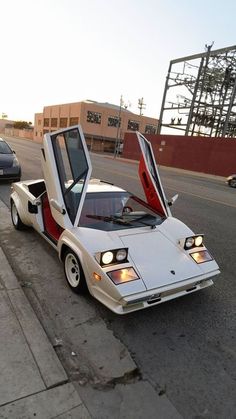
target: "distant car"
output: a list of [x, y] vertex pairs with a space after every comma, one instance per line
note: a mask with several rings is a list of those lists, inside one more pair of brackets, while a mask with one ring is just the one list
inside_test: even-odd
[[65, 276], [70, 287], [78, 294], [87, 288], [94, 297], [117, 314], [123, 314], [150, 307], [157, 304], [201, 290], [213, 284], [212, 277], [220, 273], [217, 263], [205, 246], [203, 234], [196, 234], [182, 222], [171, 215], [170, 207], [177, 197], [167, 200], [162, 186], [151, 145], [143, 135], [137, 132], [136, 139], [139, 145], [141, 156], [137, 176], [140, 180], [140, 194], [143, 188], [146, 198], [131, 193], [104, 180], [90, 179], [92, 168], [87, 147], [80, 125], [55, 132], [45, 134], [43, 142], [42, 160], [44, 179], [24, 181], [13, 183], [11, 198], [11, 216], [14, 227], [19, 230], [30, 225], [56, 249], [64, 267]]
[[21, 167], [19, 162], [15, 154], [15, 153], [7, 143], [6, 141], [1, 138], [0, 139], [0, 180], [6, 180], [10, 179], [18, 181], [21, 177]]
[[229, 186], [233, 188], [236, 188], [236, 174], [234, 174], [230, 176], [226, 179], [226, 184], [227, 182]]

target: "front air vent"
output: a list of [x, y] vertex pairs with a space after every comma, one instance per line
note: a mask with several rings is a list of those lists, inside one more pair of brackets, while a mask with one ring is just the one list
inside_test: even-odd
[[190, 292], [196, 290], [197, 288], [198, 287], [194, 286], [188, 289], [186, 289], [186, 292]]
[[159, 297], [154, 299], [148, 300], [147, 299], [147, 303], [150, 305], [161, 301], [161, 297]]

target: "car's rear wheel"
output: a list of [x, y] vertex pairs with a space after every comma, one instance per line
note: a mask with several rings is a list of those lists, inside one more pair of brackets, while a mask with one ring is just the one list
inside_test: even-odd
[[78, 293], [82, 293], [86, 291], [87, 290], [87, 286], [83, 270], [80, 262], [77, 256], [72, 250], [69, 249], [65, 252], [63, 260], [65, 276], [69, 285], [73, 290], [74, 292]]
[[23, 230], [27, 228], [27, 227], [22, 221], [20, 217], [16, 207], [15, 203], [11, 198], [11, 217], [13, 225], [17, 230]]
[[229, 182], [229, 186], [235, 188], [236, 188], [236, 178], [232, 178], [234, 179], [230, 179]]

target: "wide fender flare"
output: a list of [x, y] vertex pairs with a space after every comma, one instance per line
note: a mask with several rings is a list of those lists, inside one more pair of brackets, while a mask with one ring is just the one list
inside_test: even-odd
[[84, 255], [86, 252], [86, 250], [81, 248], [79, 248], [78, 244], [75, 243], [68, 237], [65, 236], [61, 238], [58, 243], [58, 254], [60, 261], [63, 261], [63, 249], [65, 246], [73, 251], [78, 257], [84, 272], [86, 278], [90, 277], [89, 276], [89, 270], [88, 270], [86, 261]]

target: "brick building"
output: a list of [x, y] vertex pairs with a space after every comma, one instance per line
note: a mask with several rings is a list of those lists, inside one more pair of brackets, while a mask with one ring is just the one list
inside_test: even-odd
[[48, 132], [52, 132], [59, 129], [79, 124], [81, 125], [84, 133], [87, 144], [90, 150], [97, 151], [113, 151], [115, 146], [116, 142], [122, 142], [124, 138], [124, 133], [138, 130], [143, 133], [156, 134], [158, 121], [157, 119], [135, 114], [122, 107], [106, 103], [101, 103], [94, 101], [87, 100], [81, 102], [57, 105], [49, 106], [45, 106], [42, 113], [35, 114], [34, 129], [34, 140], [42, 140], [43, 135]]

